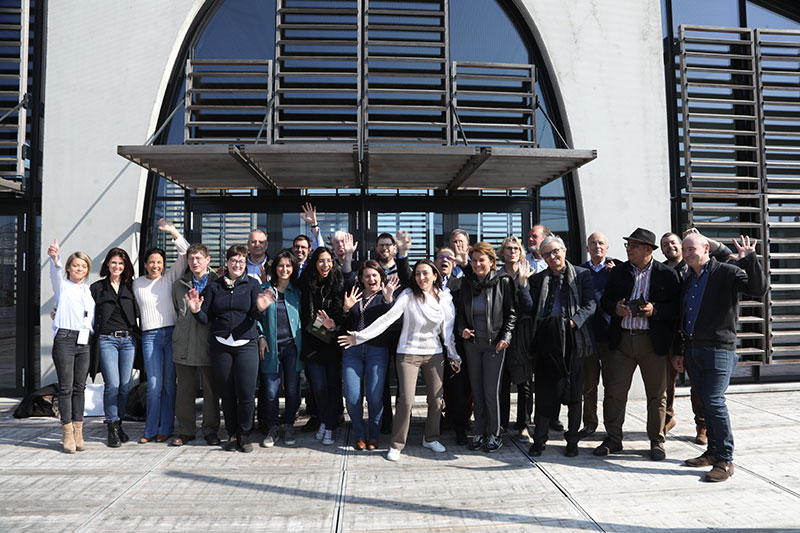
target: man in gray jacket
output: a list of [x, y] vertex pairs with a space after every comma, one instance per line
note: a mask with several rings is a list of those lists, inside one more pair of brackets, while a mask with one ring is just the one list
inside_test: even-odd
[[202, 430], [206, 442], [213, 446], [221, 444], [217, 434], [220, 424], [219, 397], [212, 372], [209, 351], [209, 325], [204, 325], [195, 319], [189, 310], [185, 297], [189, 290], [195, 289], [201, 294], [209, 282], [218, 276], [208, 268], [210, 261], [208, 249], [203, 244], [192, 244], [187, 251], [188, 269], [173, 285], [172, 294], [177, 317], [177, 321], [173, 334], [173, 359], [176, 368], [177, 386], [175, 409], [177, 435], [170, 444], [174, 446], [181, 446], [195, 438], [196, 427], [195, 403], [198, 373], [201, 379], [203, 394], [203, 411]]

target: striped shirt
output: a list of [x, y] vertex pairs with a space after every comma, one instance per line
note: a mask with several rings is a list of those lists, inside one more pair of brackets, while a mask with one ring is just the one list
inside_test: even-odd
[[[652, 271], [653, 259], [649, 264], [642, 269], [640, 269], [631, 263], [634, 275], [634, 285], [628, 301], [632, 301], [641, 298], [647, 301], [649, 297], [650, 280]], [[645, 317], [640, 317], [627, 316], [622, 319], [621, 327], [624, 329], [635, 330], [644, 330], [649, 329], [649, 319]]]

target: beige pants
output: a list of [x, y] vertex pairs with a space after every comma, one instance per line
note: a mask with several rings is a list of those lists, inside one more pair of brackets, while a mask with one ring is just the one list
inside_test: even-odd
[[439, 440], [440, 434], [440, 421], [442, 409], [443, 385], [443, 354], [425, 355], [398, 354], [396, 362], [399, 388], [390, 446], [401, 451], [404, 448], [408, 434], [418, 374], [421, 368], [423, 379], [426, 386], [428, 408], [425, 429], [425, 441], [430, 442]]

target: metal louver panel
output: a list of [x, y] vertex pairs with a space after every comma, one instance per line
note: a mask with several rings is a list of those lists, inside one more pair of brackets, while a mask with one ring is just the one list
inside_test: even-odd
[[27, 110], [25, 105], [19, 105], [25, 100], [28, 90], [30, 4], [28, 0], [22, 0], [7, 7], [0, 8], [0, 46], [4, 51], [0, 58], [0, 116], [4, 116], [0, 126], [0, 190], [4, 189], [18, 191], [22, 191], [22, 183], [26, 175], [27, 145]]
[[[679, 30], [680, 40], [680, 70], [684, 164], [686, 184], [685, 195], [689, 224], [708, 236], [729, 243], [742, 232], [759, 240], [758, 251], [764, 265], [768, 267], [765, 218], [765, 208], [759, 155], [762, 149], [759, 130], [758, 83], [755, 62], [756, 56], [752, 30], [739, 28], [722, 28], [681, 26]], [[768, 308], [760, 300], [743, 300], [741, 304], [737, 351], [742, 361], [759, 364], [768, 361], [769, 354]]]
[[212, 260], [211, 265], [221, 265], [225, 263], [225, 253], [230, 246], [237, 244], [246, 244], [251, 230], [257, 226], [257, 215], [248, 213], [203, 213], [200, 220], [201, 242], [207, 246]]
[[760, 104], [762, 149], [760, 153], [766, 214], [768, 246], [768, 272], [770, 280], [769, 305], [772, 362], [800, 362], [800, 31], [756, 29], [754, 34], [756, 49]]
[[[419, 259], [431, 257], [433, 250], [433, 213], [421, 212], [406, 212], [402, 213], [378, 213], [377, 220], [377, 236], [385, 232], [394, 236], [398, 230], [407, 231], [412, 238], [412, 245], [409, 251], [409, 261], [412, 266]], [[372, 258], [372, 250], [369, 254]]]

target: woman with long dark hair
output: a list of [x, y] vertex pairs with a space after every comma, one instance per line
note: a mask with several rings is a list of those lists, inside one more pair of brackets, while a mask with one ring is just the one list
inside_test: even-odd
[[439, 453], [447, 451], [439, 441], [443, 388], [443, 364], [445, 347], [453, 371], [460, 372], [461, 359], [456, 351], [454, 336], [454, 310], [450, 291], [442, 290], [440, 273], [432, 261], [424, 259], [416, 263], [408, 288], [399, 295], [391, 309], [375, 320], [371, 325], [360, 331], [350, 331], [339, 337], [339, 344], [347, 348], [369, 341], [382, 333], [393, 323], [402, 316], [403, 322], [397, 349], [397, 369], [399, 390], [390, 446], [386, 459], [397, 462], [406, 443], [418, 374], [421, 367], [427, 393], [428, 409], [423, 446]]
[[99, 365], [104, 381], [103, 406], [108, 433], [107, 446], [116, 448], [130, 439], [124, 431], [121, 423], [125, 413], [127, 400], [131, 385], [131, 376], [136, 351], [137, 337], [141, 334], [138, 323], [139, 315], [138, 305], [133, 293], [132, 281], [134, 274], [134, 268], [126, 251], [115, 247], [108, 252], [102, 264], [100, 272], [102, 278], [91, 285], [90, 290], [95, 303], [95, 330], [97, 337], [94, 345], [99, 357], [92, 363]]
[[226, 429], [230, 439], [223, 445], [226, 451], [252, 452], [253, 446], [249, 438], [252, 427], [254, 410], [254, 398], [259, 365], [256, 321], [260, 319], [264, 310], [275, 300], [272, 291], [262, 292], [259, 281], [247, 274], [247, 247], [243, 245], [233, 245], [227, 250], [225, 275], [209, 282], [201, 296], [196, 289], [191, 289], [185, 297], [190, 310], [201, 324], [211, 324], [210, 339], [210, 354], [216, 382], [221, 397]]
[[95, 314], [95, 303], [88, 288], [84, 282], [91, 269], [91, 259], [84, 253], [79, 251], [69, 255], [64, 269], [61, 265], [58, 240], [47, 248], [50, 259], [50, 274], [56, 305], [53, 321], [54, 337], [52, 355], [58, 381], [58, 395], [63, 437], [63, 449], [66, 454], [86, 450], [82, 432], [85, 397], [85, 384], [89, 368], [90, 357], [89, 342]]
[[333, 332], [337, 326], [343, 324], [346, 318], [343, 308], [344, 285], [341, 272], [332, 250], [326, 247], [319, 247], [313, 253], [299, 280], [302, 292], [301, 305], [301, 321], [303, 328], [301, 357], [306, 364], [321, 424], [315, 438], [321, 440], [323, 445], [330, 445], [335, 442], [333, 432], [338, 425], [338, 413], [336, 407], [341, 401], [341, 384], [339, 374], [339, 366], [341, 362], [341, 351], [336, 342], [336, 338]]

